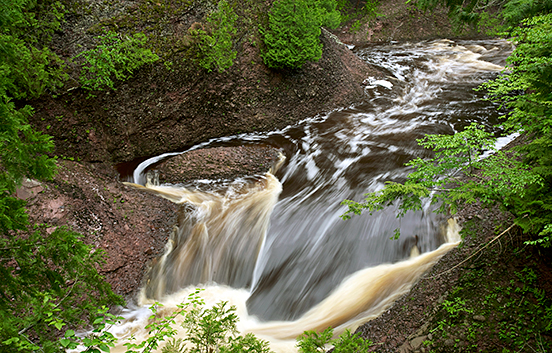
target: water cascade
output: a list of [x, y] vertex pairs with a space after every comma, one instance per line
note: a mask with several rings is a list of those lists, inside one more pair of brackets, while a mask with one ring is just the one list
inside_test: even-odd
[[[402, 219], [396, 219], [394, 207], [344, 222], [339, 216], [346, 210], [340, 203], [345, 199], [361, 200], [363, 193], [378, 190], [386, 180], [403, 181], [408, 172], [403, 163], [417, 156], [429, 156], [429, 152], [417, 146], [416, 139], [430, 133], [454, 133], [475, 120], [493, 130], [498, 118], [496, 107], [480, 100], [482, 94], [471, 89], [501, 70], [511, 47], [504, 41], [455, 42], [444, 40], [430, 42], [380, 45], [357, 49], [357, 55], [388, 73], [386, 79], [366, 77], [367, 103], [334, 111], [327, 115], [310, 118], [281, 130], [263, 134], [246, 134], [211, 140], [199, 147], [216, 147], [231, 143], [271, 145], [283, 149], [286, 158], [281, 167], [251, 180], [228, 181], [221, 187], [212, 189], [199, 185], [172, 186], [144, 183], [143, 171], [156, 160], [143, 162], [134, 178], [136, 188], [151, 192], [182, 205], [175, 228], [163, 256], [150, 271], [137, 306], [125, 310], [126, 321], [113, 330], [121, 339], [133, 333], [138, 340], [147, 336], [144, 330], [149, 314], [148, 305], [160, 300], [168, 310], [184, 300], [195, 287], [206, 288], [202, 295], [208, 305], [223, 300], [237, 307], [240, 318], [239, 329], [269, 340], [275, 352], [293, 352], [296, 337], [306, 330], [322, 330], [331, 325], [338, 333], [347, 328], [353, 328], [378, 315], [409, 289], [414, 282], [459, 241], [456, 223], [433, 214], [430, 204], [421, 212], [410, 212]], [[401, 239], [393, 241], [389, 239], [396, 228], [401, 228]]]

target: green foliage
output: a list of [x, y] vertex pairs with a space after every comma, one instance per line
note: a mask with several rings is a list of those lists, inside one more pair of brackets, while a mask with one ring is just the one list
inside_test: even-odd
[[[50, 137], [33, 130], [27, 120], [32, 113], [32, 108], [28, 106], [18, 110], [0, 85], [0, 162], [2, 167], [0, 171], [0, 193], [2, 200], [11, 198], [24, 177], [43, 179], [51, 178], [54, 172], [55, 160], [44, 155], [54, 147]], [[6, 215], [13, 211], [14, 201], [5, 201], [10, 203], [13, 207], [0, 207], [0, 230], [4, 231], [21, 228], [9, 223], [10, 217]]]
[[529, 134], [535, 134], [537, 138], [544, 136], [550, 131], [550, 121], [552, 98], [551, 94], [552, 88], [552, 13], [531, 18], [523, 21], [522, 26], [514, 30], [512, 40], [518, 43], [517, 47], [508, 59], [509, 73], [483, 85], [489, 92], [492, 100], [499, 101], [514, 110], [509, 115], [505, 125], [512, 130], [520, 130]]
[[380, 4], [379, 0], [367, 0], [361, 7], [357, 6], [363, 2], [356, 2], [353, 4], [350, 0], [337, 0], [337, 8], [341, 15], [341, 22], [343, 23], [347, 22], [352, 19], [356, 19], [353, 24], [357, 31], [359, 26], [366, 22], [379, 16], [382, 16], [378, 11]]
[[198, 57], [200, 66], [210, 71], [214, 68], [221, 72], [232, 66], [233, 62], [237, 55], [237, 51], [233, 49], [233, 42], [232, 37], [236, 32], [235, 24], [237, 17], [233, 9], [226, 0], [221, 0], [218, 4], [218, 9], [207, 17], [205, 29], [201, 28], [190, 29], [190, 33], [197, 41], [199, 48], [199, 53]]
[[[542, 178], [530, 168], [514, 158], [507, 157], [503, 152], [499, 151], [487, 158], [480, 158], [483, 150], [493, 150], [494, 139], [477, 124], [472, 124], [463, 131], [452, 135], [426, 135], [424, 139], [417, 140], [419, 144], [434, 151], [435, 157], [428, 159], [417, 158], [407, 163], [413, 170], [404, 184], [388, 182], [382, 190], [367, 194], [365, 202], [359, 203], [349, 200], [342, 202], [350, 208], [342, 217], [347, 220], [351, 214], [359, 214], [365, 209], [374, 212], [392, 204], [398, 199], [400, 203], [398, 216], [403, 216], [409, 210], [422, 210], [423, 199], [430, 198], [433, 204], [441, 204], [439, 211], [455, 213], [461, 203], [472, 203], [478, 200], [490, 205], [498, 202], [506, 206], [512, 203], [514, 198], [523, 197], [529, 186], [542, 185]], [[471, 178], [457, 178], [461, 173]]]
[[318, 61], [322, 55], [322, 45], [319, 39], [321, 32], [321, 26], [337, 26], [340, 21], [340, 17], [335, 0], [278, 0], [274, 4], [269, 14], [268, 28], [260, 30], [266, 47], [262, 55], [264, 62], [268, 67], [278, 69], [295, 69], [299, 68], [308, 61]]
[[189, 334], [187, 340], [193, 345], [196, 352], [210, 352], [229, 343], [229, 338], [237, 333], [236, 323], [238, 318], [233, 307], [228, 308], [226, 302], [220, 302], [208, 310], [200, 307], [194, 308], [189, 311], [186, 316], [182, 326], [188, 330]]
[[363, 8], [363, 12], [365, 16], [369, 19], [375, 18], [381, 14], [378, 11], [379, 5], [380, 7], [380, 2], [376, 0], [367, 0], [365, 5]]
[[[494, 143], [490, 135], [474, 125], [452, 136], [427, 136], [418, 143], [435, 151], [435, 157], [427, 160], [416, 159], [406, 164], [414, 168], [404, 184], [388, 182], [383, 190], [368, 195], [365, 202], [343, 201], [350, 208], [343, 218], [349, 218], [351, 214], [360, 214], [365, 208], [372, 212], [391, 204], [396, 200], [401, 201], [399, 217], [409, 210], [420, 210], [423, 198], [430, 198], [433, 203], [440, 203], [439, 212], [454, 211], [463, 203], [469, 203], [479, 200], [488, 205], [496, 203], [515, 215], [517, 224], [525, 231], [536, 235], [536, 239], [528, 243], [550, 246], [552, 224], [552, 142], [552, 13], [543, 13], [522, 20], [519, 25], [511, 28], [512, 40], [517, 43], [517, 47], [507, 60], [508, 68], [502, 75], [484, 84], [479, 88], [487, 90], [489, 99], [509, 108], [510, 112], [504, 118], [503, 127], [510, 133], [521, 133], [525, 138], [525, 143], [515, 151], [509, 152], [497, 151], [489, 157], [481, 159], [480, 152], [485, 149], [489, 150]], [[538, 12], [549, 12], [551, 8], [550, 2], [534, 1], [519, 7], [520, 1], [510, 1], [504, 4], [504, 10], [501, 14], [512, 26], [520, 17]], [[450, 7], [455, 5], [455, 1], [442, 3]], [[426, 2], [427, 6], [433, 6], [439, 2]], [[456, 178], [458, 174], [469, 178]]]
[[441, 0], [415, 0], [416, 5], [423, 10], [431, 10], [439, 6], [445, 6], [449, 11], [449, 16], [457, 29], [462, 29], [466, 24], [474, 26], [479, 25], [482, 27], [490, 28], [490, 34], [496, 34], [511, 30], [511, 28], [516, 26], [525, 19], [544, 13], [548, 13], [552, 11], [552, 3], [547, 0]]
[[317, 4], [319, 11], [319, 15], [321, 19], [321, 26], [330, 28], [335, 29], [340, 25], [341, 21], [341, 17], [340, 13], [337, 9], [337, 2], [334, 0], [319, 0]]
[[268, 342], [259, 339], [251, 333], [249, 333], [244, 336], [238, 336], [234, 338], [230, 337], [228, 344], [220, 347], [220, 353], [240, 353], [244, 352], [261, 353], [270, 353], [271, 351]]
[[158, 60], [158, 56], [145, 47], [147, 40], [146, 36], [142, 33], [137, 33], [130, 37], [124, 37], [112, 31], [108, 31], [97, 38], [99, 43], [95, 48], [84, 51], [74, 58], [77, 59], [82, 57], [84, 61], [82, 65], [80, 76], [80, 82], [83, 88], [87, 90], [103, 90], [107, 88], [114, 89], [114, 79], [121, 80], [125, 80], [136, 70], [146, 64], [154, 62]]
[[[159, 302], [151, 307], [153, 314], [150, 318], [151, 323], [146, 327], [150, 335], [148, 339], [138, 344], [134, 343], [125, 343], [128, 353], [137, 352], [148, 353], [158, 348], [161, 342], [168, 341], [161, 351], [165, 353], [208, 353], [212, 352], [231, 353], [246, 352], [259, 353], [269, 353], [268, 343], [257, 338], [251, 334], [243, 336], [237, 334], [237, 318], [235, 306], [228, 307], [226, 302], [221, 302], [210, 308], [205, 308], [203, 299], [199, 297], [199, 289], [188, 296], [188, 301], [179, 305], [177, 310], [167, 316], [160, 317], [156, 315], [158, 307], [162, 306]], [[187, 331], [184, 338], [175, 338], [177, 331], [174, 326], [179, 315], [183, 317], [182, 327]], [[186, 349], [186, 343], [190, 346]]]
[[416, 5], [421, 9], [425, 11], [433, 9], [439, 5], [443, 5], [449, 9], [449, 16], [458, 30], [465, 24], [476, 24], [479, 18], [479, 13], [489, 2], [485, 0], [415, 0]]
[[[45, 9], [40, 7], [35, 1], [27, 0], [7, 1], [0, 1], [0, 94], [6, 94], [10, 97], [18, 99], [25, 98], [34, 98], [39, 96], [49, 89], [54, 89], [60, 86], [66, 76], [63, 72], [61, 61], [49, 48], [45, 47], [44, 43], [59, 26], [63, 16], [63, 7], [59, 2], [54, 2]], [[46, 17], [48, 21], [41, 21], [39, 17]]]
[[333, 328], [328, 328], [320, 333], [313, 331], [306, 331], [301, 337], [297, 338], [297, 346], [299, 349], [299, 353], [323, 353], [327, 351], [327, 346], [332, 345], [334, 346], [333, 352], [340, 353], [367, 353], [373, 342], [362, 339], [359, 334], [352, 334], [348, 329], [336, 339], [332, 339], [333, 335]]
[[326, 352], [326, 346], [330, 344], [333, 334], [333, 328], [329, 328], [318, 334], [316, 331], [306, 331], [302, 336], [298, 338], [297, 346], [300, 353], [311, 352]]
[[170, 341], [162, 348], [161, 353], [178, 353], [184, 351], [185, 347], [185, 344], [183, 339], [179, 338], [180, 339], [174, 339]]
[[109, 352], [111, 348], [115, 346], [117, 339], [108, 329], [119, 322], [122, 318], [109, 313], [105, 305], [98, 309], [97, 313], [91, 321], [92, 331], [88, 336], [81, 338], [76, 335], [74, 330], [67, 330], [62, 338], [58, 341], [64, 349], [77, 349], [80, 345], [86, 348], [86, 352], [94, 353]]
[[115, 303], [122, 304], [122, 300], [113, 294], [109, 286], [98, 273], [96, 268], [102, 261], [102, 252], [93, 250], [78, 239], [82, 236], [66, 228], [59, 228], [49, 234], [45, 226], [40, 226], [26, 236], [9, 236], [6, 232], [0, 240], [1, 267], [0, 272], [2, 279], [0, 283], [0, 342], [16, 351], [26, 352], [40, 350], [47, 352], [56, 350], [67, 341], [57, 341], [58, 332], [65, 330], [65, 326], [74, 327], [82, 323], [82, 313], [93, 312], [101, 305]]
[[530, 240], [526, 242], [529, 245], [539, 245], [544, 247], [545, 248], [551, 247], [552, 245], [552, 224], [546, 224], [541, 232], [537, 235], [540, 237], [534, 240]]
[[[548, 230], [552, 222], [552, 195], [552, 118], [552, 14], [545, 14], [536, 16], [522, 21], [521, 26], [512, 31], [513, 38], [518, 44], [512, 55], [508, 58], [508, 73], [484, 85], [490, 95], [490, 99], [500, 102], [512, 110], [506, 118], [504, 125], [510, 132], [519, 132], [527, 136], [527, 142], [519, 149], [523, 156], [523, 163], [530, 167], [534, 173], [538, 175], [544, 182], [529, 188], [509, 205], [509, 210], [518, 216], [517, 222], [525, 231], [532, 232], [548, 239]], [[540, 239], [539, 243], [544, 244]]]
[[[545, 352], [550, 351], [550, 339], [541, 339], [552, 329], [552, 304], [543, 289], [539, 289], [537, 273], [530, 267], [525, 267], [520, 271], [514, 271], [509, 266], [496, 266], [491, 271], [500, 271], [488, 277], [488, 268], [472, 269], [464, 273], [459, 280], [458, 284], [437, 308], [434, 318], [429, 323], [430, 331], [433, 335], [433, 341], [429, 342], [433, 351], [450, 351], [451, 347], [444, 342], [446, 338], [460, 338], [457, 342], [462, 341], [462, 352], [478, 352], [482, 348], [475, 343], [482, 341], [491, 342], [504, 347], [504, 351], [534, 351]], [[492, 258], [496, 261], [504, 260], [504, 252], [500, 251], [500, 256], [490, 253], [487, 259]], [[495, 279], [489, 283], [489, 279]]]
[[94, 250], [80, 241], [80, 235], [66, 228], [51, 229], [44, 225], [30, 226], [25, 208], [25, 201], [15, 198], [14, 194], [24, 178], [30, 178], [42, 180], [51, 178], [55, 172], [55, 159], [47, 156], [54, 146], [50, 137], [33, 130], [27, 121], [33, 112], [31, 106], [15, 107], [14, 98], [23, 104], [25, 99], [36, 98], [48, 90], [54, 90], [61, 85], [65, 77], [60, 60], [46, 45], [54, 31], [58, 29], [63, 18], [63, 6], [58, 2], [17, 0], [0, 2], [0, 240], [0, 344], [12, 352], [53, 352], [69, 345], [68, 337], [74, 334], [74, 330], [67, 330], [65, 340], [58, 340], [59, 334], [69, 328], [78, 326], [89, 312], [95, 312], [97, 307], [106, 304], [122, 303], [121, 299], [113, 294], [109, 286], [97, 272], [102, 262], [102, 253]]
[[[134, 343], [130, 342], [125, 344], [128, 353], [133, 352], [149, 353], [157, 349], [160, 343], [166, 339], [173, 337], [177, 332], [173, 326], [175, 323], [175, 318], [179, 315], [183, 315], [183, 307], [186, 305], [180, 305], [178, 310], [167, 316], [157, 317], [158, 308], [162, 307], [162, 304], [156, 302], [155, 304], [150, 307], [152, 314], [150, 317], [150, 323], [145, 328], [147, 329], [150, 336], [146, 340], [139, 343]], [[172, 345], [173, 348], [179, 345], [174, 341]], [[190, 298], [198, 293], [190, 294]]]
[[552, 2], [545, 0], [512, 0], [505, 2], [502, 13], [502, 17], [504, 18], [506, 24], [510, 26], [515, 26], [525, 20], [543, 13], [550, 13], [552, 10]]
[[236, 324], [238, 320], [235, 307], [228, 307], [226, 302], [220, 302], [211, 308], [207, 309], [197, 306], [189, 310], [186, 315], [182, 326], [186, 329], [188, 334], [185, 340], [193, 346], [187, 351], [191, 353], [208, 353], [218, 351], [225, 353], [241, 352], [245, 351], [249, 352], [266, 353], [270, 352], [267, 342], [258, 339], [251, 334], [244, 336], [237, 335], [237, 328]]
[[452, 301], [446, 300], [443, 301], [442, 305], [444, 309], [449, 315], [449, 316], [453, 318], [457, 318], [464, 314], [473, 314], [474, 310], [466, 306], [466, 301], [459, 297], [455, 297]]

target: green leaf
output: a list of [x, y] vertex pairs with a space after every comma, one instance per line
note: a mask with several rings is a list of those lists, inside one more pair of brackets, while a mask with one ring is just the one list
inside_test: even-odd
[[147, 64], [157, 61], [160, 58], [149, 49], [145, 47], [147, 40], [146, 36], [142, 33], [137, 33], [130, 37], [121, 38], [120, 35], [112, 31], [106, 31], [104, 34], [96, 38], [99, 43], [94, 49], [84, 51], [75, 57], [72, 61], [83, 61], [79, 80], [83, 88], [87, 90], [97, 90], [114, 89], [114, 79], [119, 80], [124, 80], [131, 76], [138, 69]]
[[70, 345], [71, 341], [71, 340], [64, 338], [59, 340], [60, 344], [64, 347], [68, 347]]

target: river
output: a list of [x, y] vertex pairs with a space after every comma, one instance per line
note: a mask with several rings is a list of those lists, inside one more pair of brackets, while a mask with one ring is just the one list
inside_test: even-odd
[[[143, 328], [149, 313], [147, 306], [156, 300], [172, 308], [196, 287], [206, 288], [202, 294], [209, 305], [224, 300], [236, 305], [240, 319], [240, 330], [254, 333], [271, 341], [272, 349], [279, 352], [294, 351], [294, 338], [306, 330], [321, 330], [330, 325], [338, 332], [355, 327], [382, 312], [441, 256], [457, 244], [458, 238], [454, 224], [433, 213], [429, 205], [421, 212], [411, 212], [401, 219], [396, 218], [394, 208], [344, 221], [339, 217], [347, 209], [340, 204], [344, 199], [361, 200], [364, 193], [377, 190], [387, 181], [404, 181], [408, 172], [404, 164], [412, 158], [430, 156], [430, 152], [418, 146], [416, 140], [427, 134], [452, 134], [475, 121], [497, 133], [498, 114], [496, 105], [481, 100], [484, 93], [472, 90], [502, 70], [512, 45], [503, 40], [463, 41], [440, 40], [420, 43], [390, 43], [354, 49], [358, 56], [383, 70], [388, 76], [383, 79], [367, 77], [365, 81], [366, 103], [333, 111], [329, 114], [308, 118], [284, 129], [261, 134], [247, 134], [214, 139], [192, 149], [240, 144], [261, 144], [282, 148], [285, 159], [273, 173], [245, 180], [229, 181], [215, 191], [208, 183], [181, 187], [148, 185], [149, 191], [183, 205], [177, 226], [164, 255], [153, 269], [137, 305], [125, 310], [126, 321], [114, 330], [122, 338], [132, 333], [144, 338]], [[143, 172], [154, 160], [145, 161], [135, 172], [134, 182], [145, 184]], [[401, 229], [400, 240], [390, 240], [396, 227]]]

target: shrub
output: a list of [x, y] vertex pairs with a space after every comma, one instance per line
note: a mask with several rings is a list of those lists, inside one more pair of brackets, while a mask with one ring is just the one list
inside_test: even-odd
[[29, 105], [23, 106], [26, 99], [36, 98], [48, 90], [54, 90], [62, 84], [65, 77], [60, 59], [46, 46], [52, 33], [59, 27], [64, 15], [63, 7], [59, 2], [51, 1], [40, 2], [24, 0], [0, 1], [0, 252], [0, 351], [13, 352], [58, 352], [65, 346], [58, 338], [61, 331], [78, 326], [87, 315], [94, 312], [103, 304], [119, 304], [123, 301], [113, 294], [110, 287], [97, 272], [102, 260], [102, 254], [81, 242], [80, 235], [67, 228], [46, 231], [46, 225], [30, 225], [24, 202], [13, 195], [24, 178], [49, 179], [55, 174], [55, 159], [48, 156], [54, 146], [50, 137], [34, 130], [27, 121], [34, 111]]
[[95, 48], [84, 51], [75, 57], [75, 59], [82, 57], [84, 60], [81, 70], [80, 77], [80, 82], [83, 88], [87, 90], [103, 90], [107, 88], [114, 89], [114, 84], [113, 79], [122, 80], [127, 79], [136, 70], [144, 65], [159, 60], [158, 56], [145, 47], [147, 40], [146, 36], [142, 33], [137, 33], [130, 37], [123, 37], [112, 31], [108, 31], [103, 35], [98, 37], [99, 44]]
[[236, 50], [232, 50], [233, 44], [232, 36], [237, 32], [234, 26], [237, 16], [226, 0], [221, 0], [218, 4], [218, 9], [207, 17], [205, 28], [195, 25], [190, 28], [190, 33], [197, 43], [199, 47], [199, 51], [198, 58], [200, 66], [210, 71], [214, 69], [221, 72], [232, 66], [233, 62], [237, 54]]
[[323, 353], [327, 351], [327, 345], [334, 345], [333, 353], [366, 353], [373, 342], [361, 338], [358, 333], [353, 335], [348, 329], [336, 339], [332, 339], [333, 334], [333, 330], [331, 327], [320, 333], [313, 331], [306, 331], [301, 337], [297, 338], [297, 346], [299, 349], [299, 353]]
[[[237, 324], [238, 318], [235, 313], [236, 309], [234, 306], [228, 306], [226, 302], [220, 302], [211, 308], [205, 308], [203, 299], [199, 297], [199, 289], [188, 296], [188, 301], [178, 305], [178, 309], [170, 315], [163, 317], [156, 317], [157, 308], [162, 304], [157, 303], [151, 307], [153, 314], [150, 318], [151, 322], [146, 328], [151, 335], [148, 339], [138, 344], [126, 342], [127, 352], [150, 352], [158, 348], [160, 342], [166, 340], [167, 344], [162, 349], [162, 353], [207, 353], [211, 352], [232, 353], [250, 352], [255, 353], [271, 353], [266, 341], [261, 340], [250, 334], [243, 336], [237, 334]], [[186, 336], [182, 338], [175, 338], [177, 331], [173, 326], [177, 316], [183, 316], [184, 320], [181, 325], [186, 331]], [[189, 348], [184, 347], [186, 342], [190, 344]]]
[[268, 28], [261, 30], [266, 48], [261, 56], [268, 67], [276, 69], [295, 69], [299, 68], [308, 61], [318, 61], [322, 55], [322, 45], [319, 39], [322, 25], [335, 26], [339, 25], [340, 19], [339, 13], [336, 9], [337, 3], [333, 0], [314, 1], [304, 0], [278, 0], [274, 4], [269, 14]]

